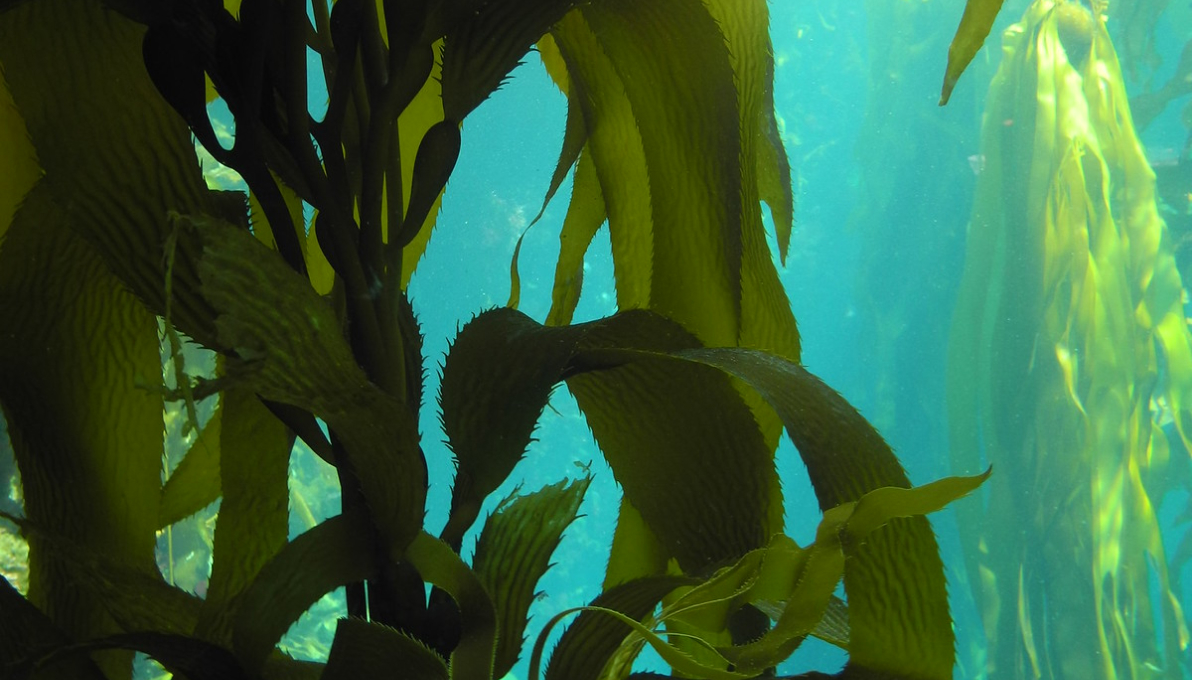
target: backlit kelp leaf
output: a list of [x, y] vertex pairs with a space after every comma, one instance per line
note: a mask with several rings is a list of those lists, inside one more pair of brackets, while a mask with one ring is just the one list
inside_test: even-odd
[[945, 105], [948, 101], [955, 85], [965, 69], [980, 49], [991, 29], [1004, 0], [967, 0], [964, 12], [949, 51], [947, 67], [941, 94], [940, 105]]
[[330, 306], [312, 290], [307, 280], [289, 268], [276, 252], [266, 248], [245, 231], [217, 221], [186, 218], [202, 239], [205, 251], [199, 265], [204, 294], [220, 312], [216, 325], [221, 343], [235, 351], [237, 358], [228, 362], [228, 375], [240, 375], [261, 398], [298, 406], [323, 419], [341, 441], [350, 465], [358, 479], [378, 529], [398, 549], [420, 531], [426, 492], [426, 467], [418, 446], [416, 423], [402, 403], [370, 382], [355, 361]]
[[567, 328], [551, 333], [525, 315], [511, 310], [496, 309], [481, 315], [461, 329], [444, 362], [440, 391], [440, 401], [443, 429], [456, 461], [450, 516], [441, 538], [458, 549], [465, 533], [478, 516], [483, 500], [503, 482], [525, 451], [538, 420], [582, 330]]
[[[110, 274], [94, 251], [71, 230], [67, 216], [54, 205], [44, 179], [26, 196], [0, 247], [0, 314], [6, 330], [0, 334], [0, 398], [22, 480], [26, 515], [46, 531], [149, 572], [153, 569], [163, 435], [161, 377], [157, 320]], [[97, 595], [69, 576], [69, 567], [39, 536], [30, 537], [30, 599], [69, 635], [84, 638], [116, 632]]]
[[[167, 216], [169, 212], [217, 214], [237, 224], [244, 221], [243, 199], [207, 190], [187, 127], [157, 91], [146, 73], [141, 48], [144, 27], [92, 0], [51, 0], [18, 4], [0, 17], [0, 58], [17, 110], [38, 112], [25, 121], [52, 197], [69, 211], [71, 227], [91, 244], [114, 275], [157, 314], [164, 314], [165, 282], [163, 247], [172, 228]], [[213, 346], [212, 311], [199, 293], [195, 266], [199, 245], [187, 237], [179, 241], [172, 276], [172, 321], [179, 330], [203, 345]]]
[[506, 498], [488, 518], [479, 536], [472, 563], [473, 569], [493, 600], [498, 619], [499, 638], [496, 653], [494, 677], [503, 677], [516, 663], [521, 652], [529, 608], [535, 598], [537, 582], [550, 566], [550, 559], [566, 528], [575, 519], [584, 495], [590, 483], [590, 477], [571, 483], [561, 482], [526, 495], [512, 495]]
[[377, 623], [351, 618], [339, 619], [325, 670], [320, 677], [324, 680], [354, 680], [360, 678], [378, 678], [391, 676], [400, 669], [401, 676], [423, 680], [448, 680], [450, 675], [445, 661], [423, 643], [397, 630]]
[[235, 613], [233, 640], [235, 653], [246, 670], [252, 675], [259, 672], [270, 653], [294, 621], [323, 595], [345, 584], [364, 580], [374, 574], [375, 546], [370, 537], [366, 519], [359, 513], [334, 516], [305, 532], [283, 547], [259, 572], [249, 587], [243, 591]]
[[498, 630], [496, 614], [492, 600], [477, 575], [448, 544], [422, 531], [407, 547], [402, 555], [391, 553], [391, 558], [408, 560], [427, 582], [451, 596], [459, 609], [461, 623], [460, 638], [449, 659], [453, 678], [484, 678], [492, 676]]
[[[5, 613], [0, 619], [0, 668], [11, 669], [24, 660], [55, 649], [70, 642], [70, 638], [42, 612], [24, 597], [4, 578], [0, 576], [0, 610]], [[73, 657], [64, 660], [52, 669], [41, 672], [37, 678], [56, 679], [101, 680], [105, 677], [94, 663], [88, 657]]]
[[222, 497], [212, 551], [213, 564], [199, 628], [201, 637], [213, 641], [230, 642], [230, 621], [226, 613], [235, 597], [249, 585], [258, 572], [286, 543], [289, 513], [288, 469], [292, 439], [284, 426], [265, 408], [254, 394], [242, 388], [232, 388], [222, 393], [220, 406], [221, 430], [219, 449]]
[[[446, 539], [458, 539], [471, 523], [484, 496], [503, 481], [522, 454], [553, 385], [565, 378], [626, 494], [668, 551], [685, 569], [696, 570], [735, 557], [759, 545], [778, 527], [769, 509], [777, 487], [772, 463], [753, 417], [725, 374], [717, 370], [669, 357], [665, 352], [699, 347], [698, 341], [675, 323], [647, 311], [629, 312], [591, 323], [565, 327], [544, 327], [512, 309], [497, 309], [481, 315], [462, 330], [444, 366], [442, 401], [444, 426], [456, 455], [458, 469]], [[614, 352], [639, 348], [651, 350], [629, 357]]]
[[[850, 665], [875, 671], [944, 678], [952, 674], [954, 634], [948, 609], [943, 569], [935, 539], [925, 518], [898, 519], [868, 537], [844, 572], [849, 605]], [[679, 356], [722, 369], [757, 390], [781, 417], [806, 466], [822, 510], [859, 499], [865, 493], [884, 486], [909, 487], [908, 479], [889, 447], [873, 427], [840, 396], [800, 366], [758, 351], [726, 348], [686, 351]]]
[[461, 121], [497, 88], [535, 42], [575, 4], [577, 0], [501, 0], [485, 2], [478, 0], [458, 0], [438, 4], [438, 16], [431, 20], [442, 22], [445, 29], [442, 63], [443, 104], [446, 120]]
[[614, 265], [618, 309], [646, 308], [650, 302], [653, 250], [650, 180], [642, 145], [641, 133], [634, 118], [634, 112], [617, 73], [581, 12], [571, 12], [552, 28], [552, 35], [566, 65], [569, 81], [568, 102], [580, 104], [588, 139], [586, 154], [591, 154], [606, 203]]
[[[594, 611], [583, 611], [563, 633], [553, 651], [548, 662], [545, 676], [546, 680], [596, 680], [632, 629], [621, 621]], [[591, 606], [618, 611], [635, 620], [641, 620], [654, 611], [663, 598], [677, 588], [698, 583], [696, 579], [678, 576], [657, 576], [637, 579], [606, 590], [591, 602]]]
[[[618, 78], [632, 109], [633, 119], [640, 133], [649, 182], [654, 247], [649, 307], [682, 324], [708, 345], [735, 344], [741, 303], [741, 142], [733, 75], [725, 39], [708, 10], [697, 0], [667, 0], [645, 3], [628, 0], [610, 0], [583, 7], [581, 12]], [[602, 82], [594, 83], [570, 69], [580, 97], [593, 98], [592, 88], [611, 86]], [[605, 201], [613, 201], [612, 191], [605, 189]], [[599, 117], [587, 121], [590, 126], [600, 125]], [[572, 56], [561, 41], [565, 58]]]
[[218, 405], [162, 488], [158, 521], [160, 529], [192, 515], [213, 502], [220, 496], [220, 448], [222, 405]]
[[584, 257], [596, 233], [604, 222], [607, 214], [595, 166], [589, 152], [584, 152], [577, 162], [572, 188], [572, 195], [560, 234], [560, 253], [556, 266], [554, 284], [552, 288], [552, 304], [546, 320], [546, 325], [559, 326], [571, 323], [581, 293], [584, 268]]

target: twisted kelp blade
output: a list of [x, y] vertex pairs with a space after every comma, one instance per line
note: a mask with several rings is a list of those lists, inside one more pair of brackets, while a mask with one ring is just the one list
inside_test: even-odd
[[584, 259], [595, 235], [606, 219], [607, 213], [595, 165], [588, 150], [578, 158], [573, 182], [571, 198], [559, 237], [560, 252], [556, 266], [551, 306], [546, 319], [546, 325], [559, 326], [571, 323], [582, 290]]
[[227, 644], [231, 642], [231, 620], [227, 613], [234, 599], [249, 585], [260, 570], [287, 543], [289, 507], [288, 475], [292, 437], [285, 428], [265, 407], [255, 395], [243, 388], [232, 388], [221, 394], [220, 464], [222, 499], [212, 553], [213, 562], [207, 595], [197, 632], [205, 639]]
[[[850, 610], [850, 664], [876, 671], [930, 678], [951, 677], [954, 635], [948, 610], [942, 562], [929, 524], [922, 518], [897, 519], [881, 531], [872, 533], [845, 570], [845, 584]], [[846, 400], [798, 365], [756, 350], [725, 348], [680, 352], [679, 357], [713, 366], [741, 380], [758, 392], [778, 413], [805, 463], [822, 510], [858, 499], [864, 494], [882, 486], [910, 487], [909, 481], [888, 445], [874, 429]]]
[[537, 422], [583, 330], [569, 327], [552, 333], [521, 313], [507, 309], [497, 309], [480, 315], [459, 332], [444, 363], [439, 399], [443, 429], [456, 461], [450, 517], [441, 538], [458, 549], [465, 532], [475, 522], [484, 499], [504, 481], [526, 450]]
[[[22, 478], [27, 516], [55, 535], [151, 571], [153, 567], [162, 453], [163, 403], [160, 393], [147, 388], [161, 383], [161, 368], [156, 319], [111, 275], [95, 252], [72, 230], [67, 216], [54, 204], [44, 179], [26, 197], [0, 247], [0, 308], [6, 331], [0, 334], [0, 397]], [[97, 596], [68, 577], [68, 565], [38, 537], [31, 537], [30, 599], [71, 636], [86, 638], [117, 632]]]
[[963, 72], [982, 46], [991, 29], [1004, 0], [967, 0], [964, 12], [949, 51], [947, 66], [939, 104], [943, 107], [948, 101], [952, 91]]
[[258, 674], [277, 643], [301, 614], [325, 594], [345, 584], [364, 580], [375, 573], [376, 549], [362, 515], [354, 513], [332, 517], [299, 536], [280, 550], [259, 572], [248, 588], [244, 590], [234, 612], [233, 647], [240, 662], [250, 674]]
[[351, 618], [339, 619], [325, 670], [320, 676], [321, 680], [350, 680], [391, 677], [398, 673], [402, 677], [422, 680], [447, 680], [451, 677], [445, 661], [423, 643], [397, 630], [377, 623]]
[[221, 313], [216, 323], [221, 341], [235, 350], [238, 360], [228, 362], [229, 375], [239, 374], [260, 397], [297, 406], [323, 419], [342, 442], [347, 460], [358, 478], [374, 522], [392, 548], [399, 550], [421, 530], [427, 483], [425, 463], [418, 444], [416, 423], [404, 405], [369, 381], [355, 361], [330, 306], [312, 290], [308, 281], [290, 269], [276, 252], [266, 248], [247, 232], [217, 221], [198, 218], [190, 224], [201, 236], [205, 251], [199, 266], [204, 294]]
[[[564, 632], [550, 656], [545, 675], [546, 680], [598, 680], [603, 669], [633, 629], [616, 618], [601, 615], [595, 611], [583, 611]], [[591, 606], [618, 611], [635, 620], [641, 620], [654, 611], [663, 598], [677, 588], [698, 584], [698, 579], [679, 576], [656, 576], [637, 579], [606, 590], [591, 602]], [[531, 662], [537, 666], [537, 658]]]
[[[0, 667], [7, 670], [16, 668], [20, 663], [70, 643], [70, 638], [42, 612], [25, 598], [4, 578], [0, 576], [0, 610], [5, 613], [0, 619]], [[105, 677], [96, 665], [88, 657], [70, 657], [52, 668], [40, 672], [37, 678], [48, 680], [64, 679], [101, 680]]]
[[497, 615], [499, 635], [494, 666], [494, 677], [504, 677], [518, 660], [523, 645], [528, 612], [535, 597], [536, 584], [550, 566], [549, 561], [565, 530], [576, 517], [591, 478], [585, 478], [571, 483], [561, 482], [526, 495], [511, 495], [502, 502], [488, 519], [479, 536], [471, 566], [492, 598]]
[[498, 630], [498, 624], [492, 599], [475, 573], [450, 546], [423, 531], [411, 542], [402, 555], [391, 555], [395, 559], [407, 560], [431, 584], [450, 595], [458, 607], [462, 624], [459, 641], [449, 657], [453, 678], [487, 678], [492, 676]]
[[[629, 312], [595, 322], [565, 327], [543, 327], [515, 310], [499, 309], [480, 315], [463, 329], [447, 360], [443, 380], [443, 421], [459, 463], [451, 517], [445, 538], [460, 538], [478, 511], [480, 500], [503, 481], [524, 451], [553, 385], [566, 378], [626, 493], [667, 548], [685, 568], [698, 569], [716, 561], [732, 559], [763, 543], [777, 527], [770, 515], [771, 492], [777, 487], [772, 462], [750, 412], [726, 376], [713, 369], [656, 355], [670, 351], [700, 347], [697, 340], [672, 321], [646, 311]], [[633, 356], [633, 361], [600, 352], [646, 347], [657, 354]], [[717, 477], [706, 475], [707, 469], [719, 470]]]
[[[741, 305], [742, 202], [741, 144], [734, 77], [724, 36], [702, 2], [695, 0], [660, 0], [646, 4], [632, 0], [611, 0], [582, 7], [582, 15], [611, 64], [632, 106], [633, 120], [640, 131], [652, 205], [653, 249], [650, 307], [683, 325], [708, 345], [734, 344], [737, 338]], [[577, 75], [573, 66], [572, 75], [580, 97], [593, 97], [593, 88], [619, 86]], [[589, 127], [600, 121], [584, 114]], [[565, 57], [573, 56], [560, 41]]]

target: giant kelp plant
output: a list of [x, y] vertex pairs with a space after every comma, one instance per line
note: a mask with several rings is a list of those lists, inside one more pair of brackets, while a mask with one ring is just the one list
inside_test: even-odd
[[[421, 0], [340, 0], [332, 5], [272, 0], [7, 0], [0, 2], [1, 136], [5, 156], [0, 171], [0, 397], [24, 487], [24, 517], [10, 516], [30, 543], [28, 598], [0, 581], [0, 666], [8, 678], [127, 678], [133, 649], [190, 678], [410, 677], [485, 680], [503, 676], [521, 655], [528, 606], [554, 547], [581, 504], [586, 478], [505, 499], [485, 522], [470, 564], [459, 555], [463, 536], [524, 451], [552, 388], [562, 381], [574, 393], [625, 495], [602, 596], [576, 614], [545, 666], [548, 678], [632, 678], [634, 657], [648, 643], [684, 677], [746, 678], [764, 675], [813, 634], [849, 650], [846, 678], [948, 678], [953, 644], [942, 569], [926, 514], [976, 487], [985, 476], [947, 479], [913, 489], [882, 437], [846, 402], [799, 366], [797, 333], [762, 235], [759, 198], [771, 203], [785, 250], [793, 203], [770, 97], [772, 71], [765, 2], [731, 0]], [[540, 325], [511, 307], [484, 312], [461, 330], [445, 363], [439, 402], [456, 466], [450, 517], [439, 538], [423, 529], [428, 474], [416, 427], [423, 396], [421, 336], [405, 293], [460, 149], [459, 127], [535, 43], [571, 106], [554, 188], [576, 166], [550, 325]], [[154, 560], [155, 533], [220, 497], [209, 586], [201, 597], [164, 580]], [[335, 469], [342, 493], [342, 511], [288, 541], [288, 461], [297, 438]], [[782, 426], [797, 443], [825, 513], [814, 545], [801, 547], [785, 537], [773, 447]], [[608, 218], [621, 314], [570, 326], [585, 244]], [[346, 585], [348, 605], [325, 663], [295, 661], [276, 648], [284, 632], [319, 596]], [[163, 486], [163, 411], [201, 432]], [[250, 193], [210, 190], [203, 179], [191, 137], [246, 181]], [[979, 46], [996, 7], [966, 15], [950, 83]], [[229, 145], [217, 137], [206, 106], [220, 97], [236, 122]], [[185, 365], [187, 338], [217, 354], [210, 372]], [[326, 81], [327, 112], [314, 118], [307, 105], [310, 77]], [[173, 366], [173, 388], [162, 385], [162, 352]], [[534, 678], [542, 665], [542, 637], [529, 656]], [[308, 48], [322, 65], [308, 73]], [[832, 595], [843, 578], [847, 602]]]
[[1135, 135], [1121, 73], [1101, 16], [1073, 1], [1037, 0], [1004, 35], [1002, 62], [989, 93], [982, 140], [985, 168], [979, 179], [969, 235], [964, 281], [953, 322], [949, 367], [949, 402], [952, 453], [957, 467], [988, 461], [1007, 473], [991, 482], [987, 504], [970, 504], [958, 509], [971, 584], [982, 610], [989, 644], [988, 673], [1003, 678], [1147, 678], [1176, 676], [1189, 640], [1181, 599], [1170, 578], [1157, 508], [1169, 490], [1186, 488], [1192, 390], [1192, 342], [1184, 312], [1184, 292], [1164, 225], [1156, 209], [1154, 177]]

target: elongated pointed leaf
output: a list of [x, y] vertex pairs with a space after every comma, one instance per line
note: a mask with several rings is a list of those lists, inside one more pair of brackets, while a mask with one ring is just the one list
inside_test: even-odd
[[288, 529], [289, 490], [287, 485], [291, 439], [284, 427], [261, 403], [256, 396], [240, 388], [232, 388], [223, 393], [219, 407], [221, 420], [220, 455], [222, 497], [212, 554], [213, 563], [207, 595], [199, 628], [204, 639], [226, 643], [231, 641], [229, 605], [252, 581], [262, 567], [285, 545]]
[[402, 676], [424, 680], [448, 680], [450, 675], [445, 661], [421, 642], [389, 627], [358, 619], [348, 618], [339, 620], [325, 670], [321, 676], [321, 680], [354, 680], [358, 678], [379, 678], [393, 675], [399, 669]]
[[325, 521], [299, 536], [276, 554], [260, 571], [250, 586], [244, 591], [236, 613], [233, 638], [235, 653], [249, 673], [259, 672], [270, 653], [295, 620], [319, 598], [337, 587], [370, 577], [374, 571], [375, 555], [363, 517], [339, 515]]
[[559, 237], [560, 243], [560, 254], [557, 262], [552, 293], [552, 304], [546, 320], [546, 325], [565, 325], [571, 322], [581, 294], [584, 269], [584, 258], [596, 233], [608, 217], [598, 178], [590, 153], [585, 152], [577, 161], [570, 202]]
[[220, 496], [220, 440], [222, 428], [222, 408], [217, 406], [211, 417], [203, 427], [183, 458], [162, 488], [158, 522], [160, 529], [192, 515], [213, 502]]
[[[70, 639], [44, 614], [25, 598], [4, 578], [0, 576], [0, 610], [5, 613], [0, 619], [0, 667], [11, 669], [21, 662], [69, 643]], [[101, 680], [105, 677], [92, 661], [85, 657], [75, 657], [64, 660], [51, 670], [44, 671], [37, 677], [52, 680], [58, 679]]]
[[940, 99], [940, 106], [947, 104], [953, 89], [964, 71], [982, 46], [991, 29], [1004, 0], [967, 0], [961, 21], [949, 50], [947, 66]]
[[550, 566], [550, 559], [566, 528], [575, 519], [584, 494], [590, 483], [590, 477], [571, 483], [561, 482], [527, 495], [514, 495], [506, 498], [486, 522], [478, 540], [472, 566], [478, 577], [492, 597], [497, 614], [500, 633], [497, 647], [494, 677], [503, 677], [513, 666], [520, 656], [529, 608], [534, 600], [536, 584]]
[[[551, 655], [545, 674], [546, 680], [596, 680], [605, 666], [632, 629], [619, 620], [591, 611], [581, 613], [563, 634]], [[693, 585], [698, 582], [693, 578], [674, 576], [658, 576], [634, 580], [607, 590], [591, 602], [591, 606], [618, 611], [635, 620], [641, 620], [653, 611], [666, 595], [680, 587]]]

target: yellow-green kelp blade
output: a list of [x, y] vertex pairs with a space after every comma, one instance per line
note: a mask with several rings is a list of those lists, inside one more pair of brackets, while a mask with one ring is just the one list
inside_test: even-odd
[[[561, 636], [550, 657], [545, 674], [546, 680], [597, 680], [605, 666], [622, 645], [625, 638], [633, 629], [619, 620], [593, 611], [582, 611]], [[679, 587], [695, 585], [699, 581], [693, 578], [677, 576], [653, 576], [633, 580], [606, 590], [591, 602], [591, 607], [618, 611], [634, 620], [642, 620], [655, 609], [665, 596]]]
[[585, 255], [601, 225], [606, 221], [607, 212], [595, 167], [589, 152], [585, 152], [578, 159], [573, 180], [571, 200], [559, 235], [560, 253], [556, 266], [551, 306], [546, 319], [546, 325], [564, 325], [571, 322], [582, 291]]
[[[0, 397], [23, 484], [25, 510], [29, 518], [51, 532], [149, 571], [153, 569], [163, 439], [162, 396], [146, 387], [162, 383], [156, 319], [109, 273], [95, 252], [70, 229], [67, 216], [53, 204], [43, 180], [26, 198], [0, 246], [0, 310], [7, 330], [0, 334]], [[60, 556], [47, 549], [43, 537], [30, 537], [30, 599], [70, 636], [88, 637], [114, 632], [112, 620], [95, 594], [72, 579]]]
[[518, 660], [522, 648], [529, 609], [536, 596], [535, 586], [551, 564], [550, 559], [566, 528], [576, 517], [591, 478], [585, 478], [574, 482], [560, 482], [529, 494], [521, 495], [516, 493], [503, 500], [489, 517], [480, 533], [472, 562], [472, 568], [493, 600], [500, 633], [496, 650], [494, 677], [503, 678]]
[[949, 50], [948, 61], [941, 94], [940, 105], [945, 105], [948, 101], [952, 91], [963, 72], [982, 46], [991, 29], [1004, 0], [967, 0], [960, 24]]
[[[762, 544], [776, 527], [768, 510], [777, 486], [771, 459], [751, 414], [726, 376], [704, 366], [669, 360], [666, 351], [698, 347], [698, 341], [672, 321], [645, 311], [628, 312], [599, 321], [564, 327], [544, 327], [515, 310], [497, 309], [480, 315], [462, 330], [445, 364], [442, 386], [443, 424], [456, 457], [457, 475], [451, 514], [444, 536], [449, 543], [458, 539], [472, 522], [484, 495], [501, 484], [521, 456], [553, 386], [566, 378], [619, 481], [669, 552], [690, 570], [735, 557]], [[657, 353], [628, 363], [618, 356], [607, 362], [600, 352], [648, 347]], [[703, 473], [709, 468], [720, 471], [715, 479]]]
[[[849, 606], [850, 638], [850, 665], [875, 671], [929, 678], [948, 678], [952, 674], [954, 633], [948, 609], [943, 567], [931, 527], [923, 517], [896, 520], [870, 536], [849, 562], [844, 577]], [[716, 367], [741, 380], [758, 392], [777, 411], [806, 466], [822, 510], [856, 500], [864, 494], [883, 486], [910, 487], [909, 480], [887, 444], [876, 430], [839, 395], [798, 365], [764, 353], [745, 349], [723, 348], [681, 352], [682, 358]]]

